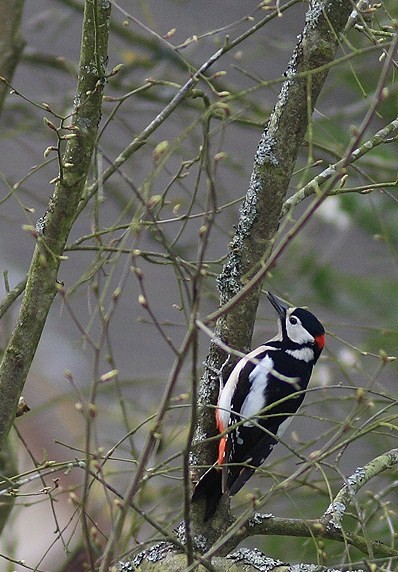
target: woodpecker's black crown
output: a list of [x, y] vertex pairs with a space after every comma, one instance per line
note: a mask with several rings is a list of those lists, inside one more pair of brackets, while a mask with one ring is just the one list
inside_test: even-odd
[[294, 348], [301, 348], [312, 347], [314, 351], [314, 363], [316, 363], [325, 344], [325, 331], [322, 325], [315, 315], [303, 308], [291, 308], [276, 296], [269, 292], [267, 296], [270, 302], [278, 314], [280, 327], [278, 335], [273, 339], [280, 341], [287, 350], [287, 347]]
[[326, 334], [323, 326], [313, 313], [303, 308], [297, 307], [291, 312], [290, 316], [295, 316], [299, 318], [303, 327], [315, 338], [315, 337]]

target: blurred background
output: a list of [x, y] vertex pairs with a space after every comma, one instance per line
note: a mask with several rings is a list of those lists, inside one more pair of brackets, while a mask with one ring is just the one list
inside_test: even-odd
[[[206, 177], [199, 159], [206, 110], [201, 99], [189, 98], [101, 188], [76, 221], [59, 275], [66, 295], [56, 297], [23, 395], [32, 411], [15, 422], [19, 435], [14, 434], [20, 472], [32, 480], [22, 489], [1, 547], [1, 570], [26, 570], [6, 561], [23, 559], [34, 570], [58, 571], [69, 553], [81, 545], [82, 535], [78, 517], [83, 470], [66, 466], [46, 478], [46, 486], [57, 488], [49, 494], [35, 475], [34, 466], [50, 460], [65, 464], [83, 458], [87, 440], [86, 403], [95, 385], [97, 413], [91, 424], [90, 452], [98, 459], [112, 449], [112, 456], [100, 469], [105, 479], [123, 495], [145, 438], [150, 417], [156, 413], [175, 355], [138, 299], [143, 290], [131, 266], [140, 267], [149, 307], [174, 346], [180, 346], [190, 316], [181, 269], [195, 264], [202, 214], [206, 206]], [[398, 241], [397, 178], [397, 142], [391, 141], [374, 149], [348, 170], [347, 188], [374, 189], [366, 194], [351, 192], [328, 198], [285, 252], [264, 286], [296, 305], [306, 305], [322, 320], [328, 333], [327, 347], [314, 375], [311, 393], [285, 439], [305, 456], [327, 447], [331, 455], [293, 486], [274, 495], [263, 509], [279, 516], [313, 518], [321, 515], [343, 477], [396, 443], [396, 363], [385, 358], [397, 353], [397, 251]], [[36, 241], [27, 228], [45, 213], [58, 169], [56, 153], [42, 154], [57, 143], [55, 134], [42, 120], [55, 118], [35, 104], [45, 103], [61, 117], [71, 112], [76, 84], [83, 4], [77, 0], [26, 0], [21, 31], [26, 45], [1, 117], [0, 144], [0, 233], [1, 297], [25, 277]], [[90, 184], [165, 106], [189, 76], [224, 43], [227, 34], [233, 39], [265, 16], [269, 4], [256, 1], [123, 0], [113, 6], [108, 68], [124, 64], [106, 86], [101, 133]], [[203, 317], [218, 306], [216, 281], [239, 215], [239, 206], [247, 190], [255, 151], [264, 125], [278, 95], [283, 75], [304, 23], [307, 3], [297, 3], [219, 60], [199, 87], [208, 96], [213, 112], [208, 139], [219, 208], [206, 257], [208, 268], [201, 299]], [[291, 184], [290, 195], [341, 156], [368, 108], [380, 76], [383, 52], [376, 42], [393, 33], [393, 19], [398, 17], [396, 1], [383, 2], [365, 29], [351, 29], [339, 53], [356, 53], [349, 61], [332, 68], [320, 98]], [[171, 458], [184, 447], [189, 416], [191, 366], [187, 358], [151, 467], [137, 503], [161, 523], [171, 526], [181, 519], [181, 457]], [[363, 517], [374, 536], [393, 543], [395, 510], [390, 504], [395, 476], [393, 470], [362, 493]], [[271, 556], [332, 563], [360, 555], [343, 553], [340, 546], [299, 539], [257, 538], [245, 543], [262, 549]], [[247, 506], [247, 496], [257, 488], [263, 492], [297, 468], [297, 460], [281, 444], [259, 476], [234, 499], [235, 507]], [[113, 497], [98, 484], [92, 484], [88, 503], [94, 541], [101, 547], [111, 526]], [[367, 139], [396, 118], [398, 92], [394, 72], [388, 76], [388, 94], [366, 132]], [[275, 314], [263, 296], [252, 347], [275, 335]], [[138, 515], [132, 513], [124, 549], [140, 547], [155, 533]], [[18, 300], [0, 321], [0, 345], [4, 349], [17, 315]], [[281, 226], [280, 237], [305, 209], [305, 201], [292, 211]], [[206, 355], [210, 339], [200, 333], [200, 366]], [[98, 383], [101, 376], [115, 370], [108, 380]], [[175, 266], [169, 252], [185, 264]]]

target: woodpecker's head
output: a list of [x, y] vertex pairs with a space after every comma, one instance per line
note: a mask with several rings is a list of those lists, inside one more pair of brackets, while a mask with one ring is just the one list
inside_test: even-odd
[[325, 344], [325, 331], [322, 325], [316, 317], [310, 312], [303, 308], [291, 308], [270, 292], [266, 295], [279, 316], [279, 333], [277, 337], [280, 341], [288, 341], [302, 347], [312, 347], [314, 352], [314, 362], [316, 362]]

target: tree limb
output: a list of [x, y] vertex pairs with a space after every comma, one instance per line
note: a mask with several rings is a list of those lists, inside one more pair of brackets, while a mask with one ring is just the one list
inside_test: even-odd
[[[262, 535], [276, 535], [292, 537], [328, 539], [348, 544], [375, 558], [398, 558], [398, 550], [377, 541], [371, 541], [362, 536], [342, 529], [342, 519], [355, 494], [374, 477], [398, 464], [398, 449], [393, 449], [368, 462], [364, 467], [359, 468], [346, 480], [346, 484], [342, 487], [321, 518], [308, 520], [283, 518], [276, 517], [271, 514], [264, 514], [256, 512], [249, 518], [240, 523], [236, 521], [232, 526], [237, 529], [222, 546], [222, 554], [230, 554], [225, 557], [212, 555], [221, 552], [214, 547], [188, 567], [187, 572], [195, 570], [202, 570], [201, 560], [208, 564], [207, 559], [211, 557], [211, 566], [214, 571], [232, 570], [231, 565], [231, 560], [246, 563], [249, 567], [245, 570], [268, 570], [288, 572], [295, 569], [287, 564], [268, 558], [257, 551], [255, 555], [258, 563], [269, 566], [265, 568], [256, 568], [253, 551], [246, 549], [240, 549], [237, 553], [231, 554], [232, 550], [243, 540], [251, 536]], [[176, 546], [169, 542], [163, 542], [139, 554], [131, 561], [119, 564], [117, 570], [121, 572], [127, 572], [131, 563], [143, 570], [157, 570], [156, 566], [152, 567], [154, 562], [158, 560], [162, 562], [162, 570], [174, 571], [182, 568], [186, 562], [186, 555], [176, 554]], [[242, 558], [234, 556], [243, 551], [247, 551]], [[300, 570], [305, 570], [305, 564], [300, 564]], [[319, 567], [319, 572], [326, 569]], [[309, 568], [312, 572], [316, 568]]]
[[20, 27], [24, 3], [24, 0], [0, 0], [0, 76], [4, 77], [6, 82], [0, 82], [0, 112], [1, 112], [8, 89], [7, 83], [11, 81], [16, 67], [20, 59], [25, 43], [20, 32]]
[[[328, 70], [312, 71], [334, 60], [338, 45], [338, 37], [344, 28], [351, 10], [351, 3], [338, 0], [311, 1], [304, 28], [291, 58], [277, 102], [264, 131], [256, 152], [250, 183], [240, 214], [238, 225], [230, 247], [228, 258], [218, 282], [220, 291], [220, 305], [224, 305], [235, 296], [262, 266], [270, 255], [278, 228], [283, 204], [299, 151], [302, 145], [309, 120], [320, 92], [326, 79]], [[214, 414], [204, 406], [216, 403], [218, 391], [218, 378], [216, 373], [225, 361], [226, 355], [217, 344], [213, 342], [207, 360], [207, 367], [200, 388], [199, 403], [202, 407], [199, 412], [195, 459], [202, 464], [212, 465], [215, 455], [216, 444], [201, 443], [204, 438], [215, 434]], [[260, 279], [232, 309], [218, 319], [216, 326], [216, 335], [230, 347], [246, 352], [250, 346], [262, 283]]]
[[246, 538], [257, 535], [278, 536], [309, 538], [318, 538], [332, 540], [345, 543], [355, 547], [365, 554], [369, 554], [369, 546], [372, 550], [372, 556], [383, 558], [398, 557], [398, 550], [392, 548], [378, 541], [370, 541], [361, 536], [337, 527], [331, 527], [323, 523], [323, 519], [313, 519], [309, 520], [282, 518], [267, 514], [254, 513], [254, 515], [241, 526], [237, 535], [230, 540], [229, 547], [232, 551], [240, 542]]
[[[330, 165], [298, 191], [288, 199], [284, 203], [281, 213], [281, 217], [285, 216], [288, 212], [306, 198], [316, 193], [320, 186], [336, 174], [343, 165], [347, 164], [347, 160], [344, 158], [331, 165]], [[398, 126], [398, 119], [395, 119], [386, 126], [377, 132], [374, 136], [352, 152], [348, 160], [349, 164], [353, 163], [370, 151], [381, 144], [385, 144], [387, 139], [397, 132]], [[344, 189], [335, 189], [329, 193], [330, 196], [344, 193]]]
[[346, 484], [341, 488], [339, 492], [331, 503], [321, 519], [322, 524], [329, 529], [341, 530], [341, 523], [348, 507], [351, 503], [354, 496], [368, 481], [382, 472], [389, 469], [398, 464], [398, 449], [393, 449], [372, 460], [363, 467], [357, 468], [355, 472], [346, 480]]
[[43, 222], [43, 234], [37, 234], [37, 241], [17, 322], [0, 364], [0, 449], [1, 449], [15, 416], [16, 407], [40, 339], [48, 313], [57, 290], [57, 276], [64, 247], [71, 228], [74, 223], [89, 169], [101, 113], [102, 94], [105, 81], [105, 65], [107, 61], [108, 25], [110, 14], [110, 3], [93, 0], [86, 0], [83, 28], [78, 83], [72, 120], [72, 124], [68, 126], [69, 137], [60, 167], [60, 175]]

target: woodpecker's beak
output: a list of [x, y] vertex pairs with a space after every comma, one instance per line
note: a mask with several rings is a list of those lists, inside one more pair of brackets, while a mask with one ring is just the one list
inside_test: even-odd
[[276, 311], [278, 315], [283, 320], [286, 316], [286, 312], [289, 307], [289, 306], [284, 303], [284, 302], [274, 295], [272, 293], [268, 292], [267, 297], [270, 302]]

